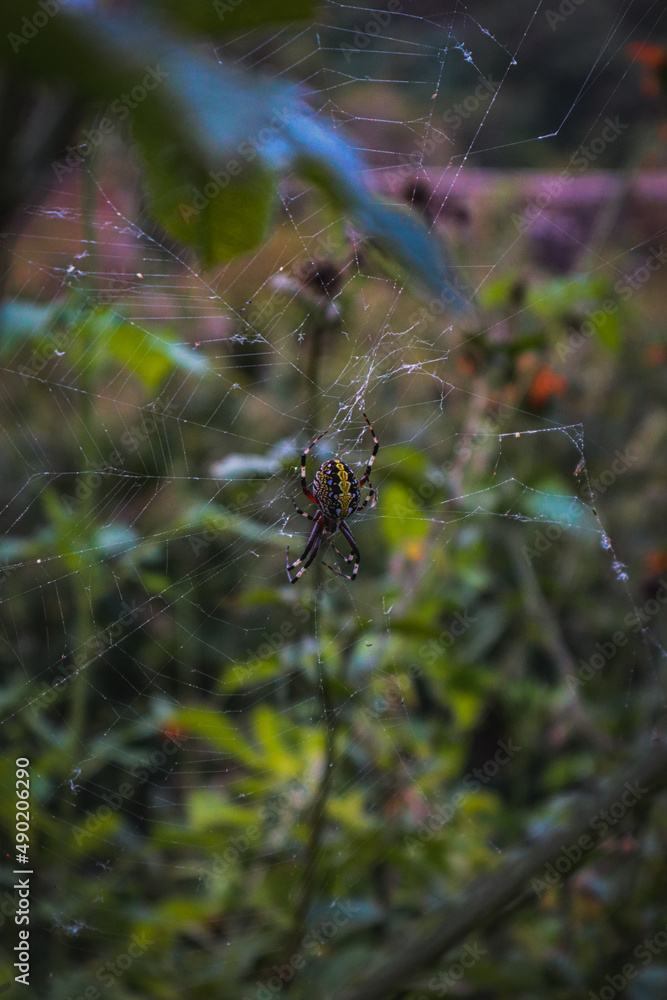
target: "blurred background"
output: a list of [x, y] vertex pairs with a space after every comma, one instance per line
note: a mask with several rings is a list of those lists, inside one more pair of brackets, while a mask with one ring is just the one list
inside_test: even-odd
[[[51, 1000], [330, 997], [387, 955], [387, 946], [567, 817], [577, 794], [618, 771], [634, 750], [665, 734], [666, 486], [667, 41], [663, 5], [649, 0], [534, 3], [389, 3], [372, 8], [290, 2], [281, 13], [243, 3], [11, 3], [1, 16], [0, 177], [1, 514], [0, 539], [3, 887], [0, 988], [17, 997], [14, 909], [16, 759], [30, 761], [30, 994]], [[529, 902], [387, 994], [408, 1000], [455, 995], [486, 1000], [626, 995], [631, 1000], [661, 999], [667, 991], [664, 796], [646, 797], [603, 831], [583, 868], [534, 892]], [[373, 447], [365, 410], [381, 443], [371, 478], [379, 500], [348, 523], [362, 554], [358, 578], [351, 583], [316, 561], [293, 587], [284, 566], [303, 552], [310, 528], [290, 500], [313, 512], [298, 484], [301, 451], [326, 427], [327, 434], [308, 457], [308, 482], [325, 459], [340, 457], [361, 477]], [[194, 89], [196, 58], [237, 74], [194, 100], [178, 83], [179, 46], [188, 47]], [[286, 100], [305, 108], [299, 151], [288, 164], [283, 126], [254, 116], [264, 104], [283, 114]], [[219, 173], [193, 165], [172, 126], [197, 120]], [[396, 208], [391, 238], [369, 223], [363, 199]], [[432, 290], [438, 256], [457, 303]], [[167, 34], [164, 63], [143, 45]], [[118, 87], [124, 52], [137, 83]], [[327, 545], [324, 560], [347, 574], [351, 568]]]

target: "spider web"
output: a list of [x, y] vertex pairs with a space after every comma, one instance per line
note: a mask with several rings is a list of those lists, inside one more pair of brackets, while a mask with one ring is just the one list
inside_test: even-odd
[[[607, 469], [617, 446], [578, 420], [559, 422], [492, 386], [475, 350], [513, 335], [528, 310], [522, 302], [483, 329], [436, 313], [383, 271], [345, 219], [295, 177], [281, 187], [277, 232], [256, 252], [208, 274], [150, 220], [141, 200], [140, 175], [116, 132], [93, 162], [84, 161], [27, 209], [22, 230], [11, 234], [9, 297], [86, 310], [100, 306], [134, 331], [136, 352], [100, 369], [104, 337], [94, 327], [84, 345], [46, 335], [46, 349], [30, 354], [16, 341], [3, 354], [6, 481], [21, 484], [3, 503], [3, 666], [13, 681], [5, 696], [4, 724], [20, 735], [47, 703], [50, 722], [70, 732], [71, 769], [57, 795], [74, 807], [61, 822], [75, 831], [83, 810], [96, 817], [113, 789], [97, 764], [103, 758], [129, 776], [134, 765], [122, 739], [138, 740], [157, 725], [179, 751], [148, 773], [141, 801], [123, 801], [116, 811], [130, 827], [152, 822], [189, 793], [216, 788], [231, 801], [269, 802], [267, 790], [233, 791], [230, 754], [190, 739], [184, 710], [211, 702], [234, 723], [266, 702], [292, 727], [294, 675], [302, 667], [313, 680], [294, 713], [324, 732], [330, 720], [325, 687], [331, 662], [344, 662], [350, 696], [335, 709], [339, 720], [354, 709], [381, 731], [404, 788], [413, 788], [419, 820], [435, 815], [445, 792], [416, 785], [403, 733], [419, 725], [405, 678], [401, 634], [423, 598], [424, 582], [446, 569], [450, 551], [514, 521], [515, 555], [532, 574], [568, 538], [576, 538], [582, 562], [593, 560], [610, 593], [641, 625], [633, 639], [636, 660], [654, 671], [654, 695], [661, 708], [662, 647], [637, 603], [637, 587], [606, 525], [605, 503], [588, 472], [589, 449]], [[527, 226], [474, 246], [479, 223], [472, 207], [483, 180], [478, 168], [520, 164], [524, 149], [559, 140], [572, 155], [601, 131], [630, 68], [613, 61], [631, 38], [653, 36], [663, 12], [659, 3], [630, 3], [611, 9], [590, 49], [590, 65], [543, 134], [526, 134], [509, 110], [516, 87], [531, 86], [520, 67], [547, 38], [544, 4], [526, 5], [520, 37], [506, 38], [500, 21], [463, 4], [365, 8], [329, 2], [315, 25], [246, 36], [218, 49], [219, 58], [299, 83], [309, 104], [365, 156], [369, 186], [422, 212], [437, 238], [453, 241], [470, 294], [478, 298], [531, 247], [548, 213], [541, 206]], [[285, 549], [299, 555], [308, 537], [289, 497], [299, 497], [299, 455], [319, 431], [330, 429], [309, 458], [309, 481], [324, 458], [340, 457], [361, 476], [373, 446], [362, 413], [368, 413], [381, 443], [372, 476], [379, 503], [349, 524], [361, 549], [361, 570], [354, 586], [314, 565], [293, 589], [285, 578]], [[612, 272], [622, 279], [665, 235], [661, 226], [613, 256], [586, 238], [567, 237], [590, 262], [587, 275]], [[178, 365], [150, 386], [143, 373], [146, 354], [164, 329], [175, 331], [180, 349], [203, 364]], [[81, 865], [96, 865], [98, 897], [128, 848], [110, 834], [83, 840]], [[122, 946], [122, 936], [76, 913], [76, 899], [66, 888], [52, 922], [69, 936], [88, 934]], [[288, 806], [294, 812], [314, 801], [328, 757], [319, 742]], [[461, 137], [446, 121], [453, 87], [464, 110]], [[194, 868], [202, 898], [208, 892], [214, 861], [204, 856]], [[91, 712], [100, 735], [94, 746], [82, 741], [82, 713]], [[559, 661], [563, 680], [576, 666], [574, 653]], [[558, 287], [577, 289], [581, 274], [572, 270]], [[362, 771], [352, 785], [374, 789], [373, 779]], [[582, 640], [582, 657], [592, 651], [596, 633]], [[377, 810], [394, 794], [377, 789]], [[265, 601], [269, 612], [259, 625], [255, 609]], [[284, 863], [257, 858], [257, 871]], [[476, 819], [465, 815], [462, 828], [471, 836]], [[248, 753], [264, 745], [249, 732]], [[569, 475], [570, 491], [553, 488]]]

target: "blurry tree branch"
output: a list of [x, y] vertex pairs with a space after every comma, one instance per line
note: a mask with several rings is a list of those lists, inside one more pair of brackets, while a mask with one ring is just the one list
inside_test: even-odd
[[49, 168], [72, 135], [82, 112], [82, 102], [69, 91], [62, 88], [49, 89], [28, 83], [25, 79], [9, 70], [0, 81], [0, 297], [9, 268], [7, 260], [10, 237], [7, 232], [15, 215], [27, 201], [40, 199], [40, 185], [45, 185]]
[[4, 229], [16, 211], [30, 198], [34, 198], [39, 185], [43, 183], [50, 166], [62, 151], [79, 121], [83, 108], [82, 101], [65, 88], [48, 88], [30, 84], [23, 78], [8, 71], [0, 85], [0, 232]]
[[[592, 794], [582, 794], [572, 807], [573, 818], [567, 823], [559, 825], [551, 834], [525, 846], [491, 875], [476, 880], [465, 895], [456, 902], [446, 904], [434, 915], [426, 919], [407, 944], [396, 945], [379, 965], [355, 983], [328, 995], [328, 1000], [391, 1000], [410, 977], [427, 970], [452, 948], [460, 944], [473, 930], [500, 918], [508, 911], [537, 898], [529, 884], [530, 880], [541, 876], [546, 865], [562, 856], [564, 846], [575, 845], [579, 837], [591, 830], [590, 821], [619, 801], [626, 791], [626, 785], [640, 786], [642, 802], [667, 784], [667, 743], [661, 739], [657, 744], [639, 754], [631, 765], [619, 771], [618, 775], [607, 780]], [[572, 863], [563, 880], [588, 861], [595, 852], [583, 850], [581, 860]], [[599, 847], [599, 837], [594, 846]]]

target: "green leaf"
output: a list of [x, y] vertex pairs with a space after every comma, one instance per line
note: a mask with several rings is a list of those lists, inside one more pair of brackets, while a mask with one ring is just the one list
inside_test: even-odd
[[622, 333], [620, 319], [618, 313], [614, 314], [607, 313], [603, 310], [597, 310], [594, 324], [595, 336], [600, 343], [609, 353], [617, 355], [622, 345]]
[[233, 453], [213, 464], [212, 470], [213, 477], [228, 481], [233, 480], [245, 480], [249, 478], [270, 478], [278, 472], [280, 468], [279, 463], [267, 456], [255, 454], [245, 455]]
[[269, 478], [279, 473], [285, 466], [286, 462], [293, 466], [297, 451], [293, 438], [279, 440], [266, 454], [246, 454], [232, 453], [221, 459], [212, 466], [211, 472], [214, 477], [227, 480], [244, 480], [250, 478]]
[[556, 278], [529, 286], [526, 296], [528, 305], [539, 316], [551, 318], [555, 313], [581, 309], [582, 303], [589, 301], [594, 304], [609, 293], [608, 281], [602, 274], [576, 276], [576, 278]]
[[108, 326], [104, 326], [104, 318], [100, 318], [100, 323], [95, 332], [103, 335], [101, 349], [122, 361], [133, 374], [140, 378], [148, 388], [154, 388], [175, 368], [195, 374], [202, 375], [208, 371], [208, 364], [204, 357], [181, 345], [170, 331], [162, 329], [159, 333], [144, 331], [135, 326], [118, 319], [114, 314], [109, 313], [105, 315], [109, 322]]
[[182, 24], [189, 29], [213, 36], [255, 28], [282, 22], [310, 18], [313, 12], [313, 0], [281, 0], [281, 4], [276, 4], [274, 0], [215, 0], [188, 0], [187, 4], [179, 0], [161, 0], [160, 7], [174, 20]]
[[420, 287], [440, 303], [448, 305], [451, 310], [468, 310], [469, 304], [458, 284], [454, 268], [448, 257], [443, 243], [406, 209], [391, 205], [372, 196], [362, 179], [365, 164], [346, 142], [309, 116], [302, 114], [288, 119], [287, 130], [297, 150], [297, 164], [301, 164], [303, 172], [328, 192], [338, 204], [348, 211], [362, 235], [382, 253], [397, 262]]
[[95, 544], [100, 554], [106, 557], [114, 557], [136, 546], [138, 539], [137, 533], [129, 526], [121, 524], [104, 526], [97, 531], [95, 537]]
[[216, 689], [223, 695], [228, 695], [236, 691], [256, 685], [261, 686], [267, 681], [271, 680], [284, 672], [284, 667], [277, 655], [264, 660], [260, 660], [236, 665], [233, 669], [225, 670], [217, 682]]
[[61, 312], [60, 308], [52, 305], [44, 306], [37, 303], [18, 300], [4, 302], [0, 307], [0, 342], [4, 350], [12, 349], [25, 340], [38, 341], [44, 339], [48, 333], [54, 333], [56, 324]]
[[252, 767], [262, 767], [264, 762], [262, 755], [256, 752], [233, 725], [222, 716], [219, 711], [193, 707], [174, 712], [169, 719], [169, 724], [188, 734], [204, 740], [223, 753], [236, 757], [244, 763]]
[[440, 315], [443, 306], [448, 307], [450, 313], [470, 310], [470, 304], [459, 284], [454, 267], [447, 254], [443, 243], [406, 209], [368, 200], [365, 209], [357, 216], [363, 231], [382, 254], [397, 262], [405, 271], [426, 293], [435, 299], [431, 304], [434, 317]]
[[267, 704], [259, 707], [254, 714], [253, 725], [257, 738], [264, 751], [267, 765], [274, 773], [283, 777], [290, 777], [300, 772], [301, 768], [299, 757], [292, 753], [287, 746], [284, 737], [285, 732], [294, 728], [290, 721], [286, 728], [286, 724]]
[[377, 820], [373, 819], [367, 810], [365, 798], [363, 789], [355, 789], [347, 794], [330, 798], [327, 807], [327, 814], [331, 819], [340, 823], [352, 831], [359, 832], [366, 832], [377, 828]]
[[[296, 168], [324, 189], [349, 214], [362, 236], [399, 265], [406, 275], [431, 296], [434, 315], [441, 313], [443, 304], [457, 311], [468, 306], [442, 243], [411, 213], [376, 199], [363, 182], [364, 161], [331, 128], [318, 121], [293, 88], [227, 67], [169, 33], [162, 24], [130, 9], [105, 15], [84, 6], [58, 12], [26, 45], [8, 46], [0, 55], [33, 77], [70, 82], [86, 99], [105, 102], [115, 122], [130, 117], [133, 133], [145, 158], [154, 214], [171, 233], [195, 247], [208, 265], [252, 249], [265, 236], [270, 221], [278, 174], [289, 174]], [[21, 0], [6, 0], [0, 8], [0, 31], [10, 36], [25, 14]], [[246, 3], [236, 18], [249, 17], [252, 5]], [[264, 17], [268, 5], [254, 6], [258, 17]], [[202, 15], [196, 12], [191, 16], [200, 24]]]
[[233, 827], [242, 829], [250, 825], [259, 825], [260, 821], [259, 811], [229, 801], [221, 796], [219, 790], [198, 789], [191, 792], [187, 802], [187, 809], [189, 826], [196, 831], [203, 830], [208, 830], [215, 826]]
[[411, 545], [422, 543], [428, 532], [428, 522], [415, 500], [412, 492], [402, 485], [397, 483], [391, 483], [384, 488], [382, 496], [382, 507], [383, 511], [382, 526], [387, 540], [391, 547], [403, 550]]
[[0, 329], [3, 349], [15, 348], [22, 339], [44, 344], [44, 349], [36, 357], [36, 363], [27, 365], [27, 371], [39, 372], [45, 359], [49, 359], [59, 349], [67, 352], [70, 360], [90, 364], [90, 357], [86, 352], [89, 348], [93, 353], [95, 364], [102, 365], [111, 357], [119, 358], [148, 388], [153, 388], [176, 368], [194, 374], [203, 375], [209, 371], [208, 362], [203, 356], [180, 344], [171, 330], [149, 331], [128, 322], [111, 309], [98, 308], [88, 309], [79, 302], [67, 300], [54, 305], [44, 306], [18, 301], [3, 304], [0, 310]]
[[526, 493], [523, 498], [526, 512], [531, 516], [548, 522], [552, 522], [576, 529], [591, 525], [593, 516], [588, 506], [578, 497], [558, 492], [562, 485], [560, 480], [542, 479], [538, 483], [534, 492]]
[[151, 211], [168, 231], [187, 244], [196, 246], [206, 267], [252, 250], [267, 235], [276, 196], [275, 185], [268, 171], [255, 164], [247, 165], [242, 175], [233, 177], [226, 170], [206, 172], [196, 164], [169, 162], [168, 156], [156, 157], [150, 147], [146, 146], [147, 174], [151, 191]]
[[[194, 535], [204, 532], [212, 533], [221, 539], [228, 533], [251, 541], [276, 542], [282, 547], [285, 540], [277, 528], [253, 520], [240, 513], [232, 512], [221, 504], [203, 503], [190, 505], [183, 515], [171, 526], [175, 529], [179, 529], [181, 534]], [[204, 541], [204, 546], [210, 543]]]

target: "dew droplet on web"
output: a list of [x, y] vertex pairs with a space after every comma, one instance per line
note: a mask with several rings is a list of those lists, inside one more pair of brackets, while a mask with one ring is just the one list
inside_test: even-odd
[[625, 565], [621, 561], [615, 560], [612, 565], [614, 571], [618, 580], [623, 582], [627, 582], [629, 578]]

